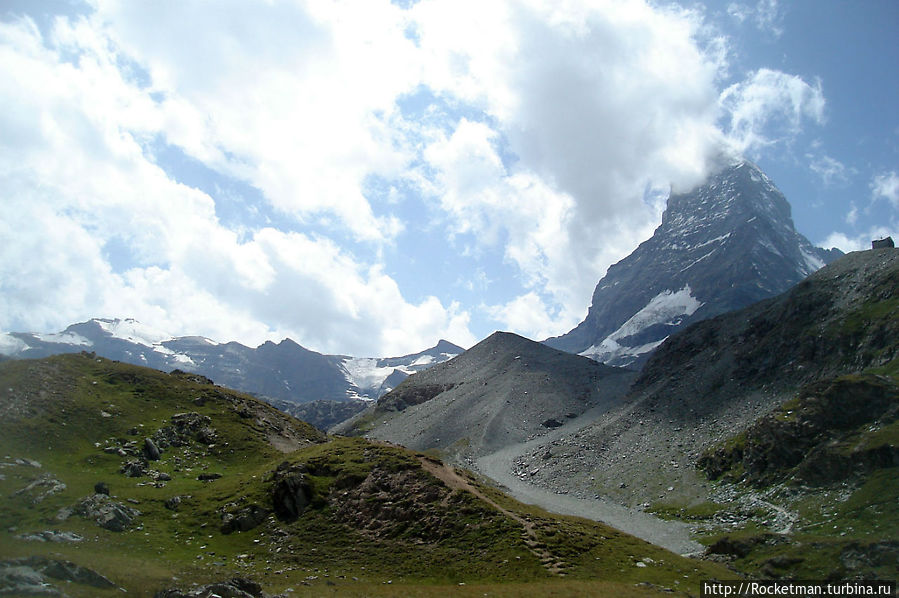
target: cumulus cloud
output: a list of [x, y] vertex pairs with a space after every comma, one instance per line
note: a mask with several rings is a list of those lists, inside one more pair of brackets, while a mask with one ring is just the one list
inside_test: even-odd
[[419, 66], [412, 60], [412, 42], [403, 35], [404, 20], [400, 9], [387, 2], [368, 2], [363, 6], [317, 3], [256, 4], [236, 1], [217, 2], [214, 10], [204, 3], [134, 4], [103, 0], [91, 19], [128, 57], [148, 69], [154, 91], [164, 97], [160, 107], [166, 121], [163, 132], [168, 140], [204, 163], [255, 185], [275, 207], [302, 220], [327, 213], [361, 240], [391, 239], [402, 229], [396, 216], [378, 213], [361, 191], [365, 177], [371, 174], [395, 175], [410, 159], [391, 123], [395, 97], [414, 86]]
[[[288, 334], [319, 350], [373, 354], [415, 351], [443, 336], [462, 343], [473, 342], [465, 309], [430, 296], [419, 303], [407, 302], [396, 285], [375, 262], [360, 260], [326, 238], [263, 228], [244, 238], [223, 226], [217, 218], [215, 200], [198, 189], [176, 182], [145, 153], [144, 137], [165, 132], [167, 105], [153, 100], [135, 81], [125, 76], [89, 21], [58, 21], [53, 38], [45, 41], [30, 20], [0, 24], [0, 60], [7, 72], [20, 75], [0, 86], [6, 109], [0, 115], [0, 128], [13, 132], [0, 147], [0, 174], [6, 216], [0, 229], [0, 321], [7, 330], [55, 330], [76, 320], [105, 315], [132, 316], [162, 329], [253, 343]], [[120, 272], [114, 269], [108, 246], [129, 255]], [[68, 62], [62, 49], [77, 56], [77, 63]]]
[[[541, 310], [544, 328], [562, 332], [583, 317], [593, 287], [606, 267], [632, 250], [635, 240], [648, 236], [658, 220], [660, 205], [647, 199], [647, 189], [666, 189], [672, 183], [685, 188], [699, 182], [724, 142], [715, 124], [718, 114], [716, 79], [721, 63], [699, 49], [694, 39], [699, 25], [698, 16], [685, 10], [657, 10], [640, 1], [590, 6], [571, 4], [550, 7], [536, 2], [495, 3], [472, 24], [465, 11], [441, 2], [420, 2], [413, 10], [423, 49], [436, 64], [425, 79], [433, 88], [460, 96], [480, 108], [488, 118], [477, 124], [463, 118], [450, 136], [440, 136], [424, 153], [434, 171], [441, 204], [454, 221], [453, 231], [477, 230], [488, 243], [500, 235], [506, 239], [505, 257], [519, 269], [525, 289], [521, 302], [539, 293], [551, 307]], [[504, 164], [497, 147], [502, 142], [515, 159]], [[505, 325], [512, 323], [494, 308], [491, 313]]]
[[[28, 18], [0, 23], [0, 99], [0, 193], [11, 216], [0, 223], [0, 328], [50, 330], [89, 316], [132, 316], [158, 328], [251, 343], [286, 335], [315, 350], [370, 355], [412, 352], [442, 336], [460, 344], [473, 343], [474, 315], [538, 338], [566, 332], [584, 316], [593, 287], [609, 265], [623, 257], [657, 225], [669, 185], [682, 190], [700, 182], [722, 151], [752, 152], [783, 141], [824, 118], [823, 88], [793, 75], [762, 68], [721, 91], [727, 60], [727, 40], [710, 37], [701, 13], [639, 1], [549, 3], [530, 1], [421, 0], [407, 9], [384, 0], [352, 4], [311, 2], [250, 4], [245, 2], [155, 4], [94, 0], [84, 16], [58, 18], [44, 36]], [[499, 253], [505, 272], [490, 271], [491, 288], [503, 287], [505, 294], [480, 305], [463, 305], [447, 289], [458, 288], [459, 270], [448, 271], [442, 289], [402, 288], [388, 273], [404, 266], [385, 263], [385, 250], [417, 234], [464, 241], [471, 253]], [[180, 181], [156, 149], [168, 145], [218, 176], [255, 188], [271, 216], [261, 225], [228, 226], [222, 223], [222, 196]], [[435, 99], [420, 119], [403, 112], [401, 100], [422, 89]], [[386, 181], [389, 192], [379, 193], [371, 180]]]
[[899, 238], [899, 227], [894, 226], [878, 226], [872, 227], [865, 231], [853, 234], [849, 234], [842, 232], [832, 232], [820, 245], [823, 247], [835, 247], [844, 252], [861, 251], [871, 249], [872, 240], [881, 239], [891, 235], [894, 239]]

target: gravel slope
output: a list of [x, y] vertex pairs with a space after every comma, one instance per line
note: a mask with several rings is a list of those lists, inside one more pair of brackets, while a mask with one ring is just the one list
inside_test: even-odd
[[[595, 407], [613, 405], [624, 395], [637, 374], [625, 369], [608, 367], [586, 358], [559, 351], [514, 334], [497, 332], [456, 358], [412, 376], [379, 401], [375, 410], [366, 414], [373, 425], [365, 433], [370, 438], [390, 441], [417, 450], [437, 449], [454, 462], [470, 467], [475, 458], [546, 434], [572, 420], [584, 421], [583, 414]], [[346, 426], [335, 430], [340, 433], [353, 433]]]
[[626, 507], [612, 500], [596, 495], [591, 498], [553, 491], [536, 485], [529, 481], [531, 471], [517, 472], [517, 466], [523, 455], [545, 452], [552, 443], [574, 434], [592, 422], [608, 418], [616, 418], [627, 412], [627, 406], [618, 403], [594, 408], [575, 421], [557, 429], [546, 435], [526, 442], [514, 444], [477, 459], [473, 465], [479, 472], [497, 483], [508, 493], [517, 499], [528, 504], [535, 504], [552, 512], [577, 516], [603, 522], [622, 531], [682, 555], [694, 555], [702, 552], [703, 546], [691, 539], [691, 527], [684, 523], [662, 520], [638, 509]]

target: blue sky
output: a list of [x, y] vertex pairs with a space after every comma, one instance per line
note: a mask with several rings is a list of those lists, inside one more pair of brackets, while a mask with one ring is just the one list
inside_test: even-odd
[[92, 317], [130, 317], [174, 335], [198, 334], [252, 345], [288, 337], [313, 350], [362, 356], [395, 355], [420, 350], [442, 337], [467, 347], [499, 328], [539, 339], [566, 332], [585, 316], [594, 286], [609, 266], [628, 254], [657, 227], [668, 191], [696, 186], [724, 156], [742, 155], [757, 162], [789, 198], [798, 230], [819, 245], [848, 251], [867, 247], [874, 236], [899, 235], [899, 50], [894, 39], [899, 23], [899, 4], [891, 0], [837, 1], [648, 2], [637, 0], [551, 2], [449, 0], [338, 2], [217, 2], [4, 1], [0, 12], [0, 330], [50, 332]]

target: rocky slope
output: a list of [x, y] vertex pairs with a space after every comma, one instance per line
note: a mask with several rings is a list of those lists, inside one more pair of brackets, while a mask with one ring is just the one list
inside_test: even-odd
[[759, 488], [786, 481], [796, 485], [827, 486], [866, 476], [876, 470], [899, 467], [899, 424], [899, 383], [890, 377], [868, 374], [846, 376], [818, 381], [802, 388], [796, 397], [758, 420], [745, 431], [702, 455], [697, 464], [712, 480], [724, 476], [733, 481], [743, 481]]
[[[804, 386], [795, 397], [738, 434], [704, 452], [697, 464], [710, 478], [721, 480], [712, 494], [717, 501], [740, 504], [750, 513], [762, 505], [765, 517], [745, 517], [740, 525], [709, 525], [708, 555], [723, 559], [752, 574], [773, 577], [798, 577], [824, 572], [832, 578], [894, 578], [899, 570], [899, 479], [899, 395], [898, 368], [893, 368], [893, 376], [865, 374], [826, 379]], [[724, 513], [732, 513], [734, 508], [723, 508]]]
[[[611, 507], [612, 503], [689, 522], [713, 545], [712, 556], [732, 558], [743, 571], [769, 576], [802, 575], [812, 579], [837, 570], [849, 575], [895, 575], [889, 540], [899, 524], [896, 508], [899, 443], [895, 434], [899, 344], [899, 249], [880, 249], [849, 254], [814, 273], [787, 292], [738, 311], [701, 321], [671, 336], [654, 353], [640, 373], [584, 367], [585, 362], [512, 335], [497, 333], [457, 358], [407, 380], [354, 423], [354, 431], [428, 450], [473, 466], [523, 498], [550, 505], [546, 493], [556, 493], [564, 509], [666, 536], [674, 532]], [[806, 541], [826, 547], [819, 559], [799, 555]], [[816, 529], [829, 521], [846, 536], [833, 540]], [[885, 517], [872, 519], [858, 515], [867, 504]], [[665, 541], [686, 546], [676, 535]], [[738, 538], [746, 532], [748, 545]]]
[[826, 251], [814, 246], [794, 229], [788, 202], [769, 178], [750, 162], [741, 162], [723, 169], [694, 191], [670, 196], [660, 225], [652, 236], [627, 257], [611, 267], [595, 289], [587, 318], [569, 333], [544, 341], [550, 346], [590, 357], [612, 365], [640, 365], [665, 338], [691, 323], [744, 307], [787, 290], [806, 276], [842, 254], [837, 250]]
[[79, 597], [134, 596], [393, 595], [441, 595], [470, 583], [480, 594], [513, 591], [569, 596], [588, 594], [647, 595], [662, 587], [696, 594], [701, 579], [725, 574], [721, 567], [682, 558], [597, 523], [555, 516], [520, 504], [435, 459], [400, 448], [358, 439], [332, 439], [248, 395], [222, 388], [193, 373], [166, 374], [84, 353], [33, 360], [9, 360], [0, 366], [0, 591], [7, 595], [34, 593]]
[[[762, 524], [778, 534], [757, 542], [771, 551], [746, 550], [740, 565], [753, 572], [767, 571], [766, 575], [809, 574], [835, 570], [845, 550], [865, 553], [864, 546], [886, 540], [899, 517], [889, 516], [878, 524], [853, 526], [844, 519], [836, 524], [852, 539], [840, 544], [828, 543], [829, 557], [765, 568], [775, 540], [783, 552], [797, 540], [792, 534], [801, 526], [822, 526], [821, 512], [848, 512], [840, 503], [860, 505], [894, 501], [898, 490], [887, 481], [895, 478], [897, 441], [892, 431], [896, 407], [895, 380], [844, 377], [861, 372], [891, 376], [899, 375], [899, 250], [887, 249], [852, 253], [818, 271], [786, 293], [750, 307], [695, 324], [668, 339], [651, 357], [621, 408], [579, 430], [521, 454], [514, 466], [520, 471], [539, 470], [528, 480], [551, 490], [587, 497], [598, 494], [629, 505], [684, 516], [698, 515], [718, 522], [717, 531]], [[714, 478], [726, 472], [742, 484], [712, 482], [696, 466], [700, 459]], [[771, 486], [785, 482], [787, 472], [802, 483], [782, 492]], [[876, 557], [867, 557], [845, 571], [883, 572], [863, 565]], [[866, 429], [873, 435], [863, 441], [858, 435]], [[749, 554], [768, 555], [756, 563]], [[852, 435], [855, 445], [843, 446]], [[843, 475], [850, 469], [860, 477]]]
[[635, 376], [633, 372], [600, 364], [592, 360], [553, 349], [511, 333], [497, 332], [456, 358], [410, 377], [359, 417], [335, 429], [336, 433], [359, 434], [391, 441], [417, 450], [436, 449], [462, 463], [471, 464], [474, 458], [546, 433], [597, 408], [609, 408], [616, 404]]
[[253, 348], [234, 342], [220, 343], [198, 336], [174, 337], [130, 319], [93, 319], [86, 322], [71, 325], [62, 332], [53, 334], [18, 333], [0, 333], [0, 354], [16, 358], [36, 358], [88, 350], [107, 358], [166, 371], [177, 369], [198, 373], [228, 387], [292, 403], [325, 400], [347, 401], [362, 399], [373, 400], [387, 392], [409, 375], [461, 353], [463, 349], [443, 340], [430, 349], [401, 357], [379, 358], [359, 358], [340, 355], [325, 355], [306, 349], [288, 338], [279, 343], [267, 342]]
[[[887, 249], [852, 253], [813, 274], [790, 291], [747, 308], [698, 323], [671, 337], [654, 353], [635, 382], [625, 406], [612, 423], [609, 419], [597, 422], [553, 447], [554, 460], [561, 465], [566, 455], [587, 451], [591, 462], [584, 467], [580, 477], [560, 477], [557, 483], [591, 492], [597, 487], [633, 505], [668, 497], [667, 487], [674, 486], [673, 494], [690, 494], [690, 488], [701, 488], [693, 464], [706, 447], [746, 428], [755, 420], [793, 396], [803, 384], [887, 364], [899, 357], [899, 310], [899, 251]], [[553, 485], [550, 472], [557, 468], [544, 466], [546, 484]], [[538, 459], [544, 452], [536, 451], [528, 460]], [[627, 481], [627, 488], [618, 488], [622, 479]]]

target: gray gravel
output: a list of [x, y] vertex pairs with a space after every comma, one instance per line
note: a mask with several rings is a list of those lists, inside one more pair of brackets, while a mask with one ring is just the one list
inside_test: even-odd
[[573, 434], [590, 422], [609, 413], [612, 409], [608, 406], [602, 406], [585, 413], [582, 417], [539, 438], [509, 446], [477, 459], [473, 465], [478, 471], [502, 486], [505, 491], [521, 502], [536, 505], [555, 513], [577, 516], [602, 522], [634, 536], [682, 555], [696, 555], [702, 552], [703, 546], [691, 539], [691, 526], [680, 522], [666, 521], [634, 508], [629, 508], [603, 497], [588, 498], [555, 492], [536, 485], [521, 477], [529, 476], [531, 472], [515, 475], [516, 464], [522, 456], [543, 451], [553, 442]]

